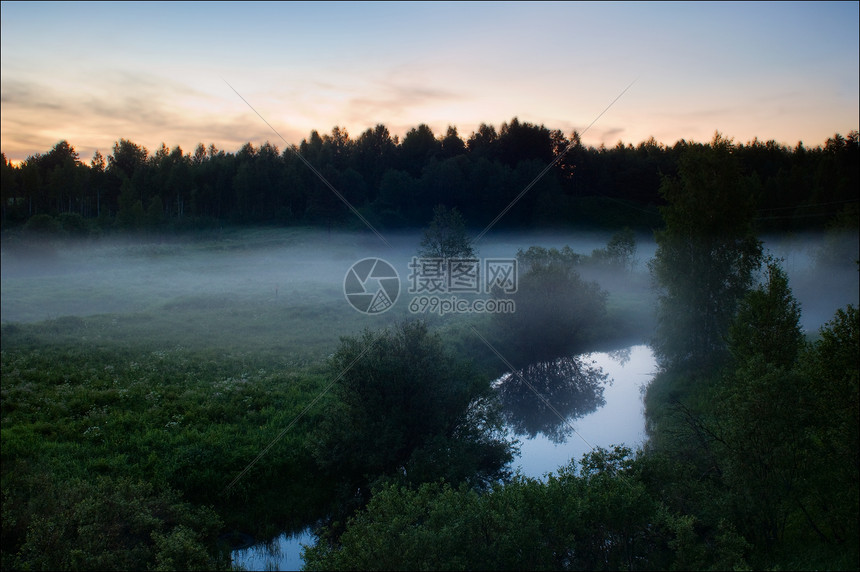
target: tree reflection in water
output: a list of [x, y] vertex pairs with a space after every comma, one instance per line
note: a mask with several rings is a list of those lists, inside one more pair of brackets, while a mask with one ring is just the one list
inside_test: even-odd
[[550, 361], [534, 363], [514, 373], [505, 374], [495, 383], [503, 408], [503, 414], [508, 426], [517, 435], [533, 438], [540, 432], [555, 443], [563, 443], [573, 431], [572, 421], [594, 411], [605, 404], [604, 386], [611, 381], [606, 373], [592, 361], [588, 363], [580, 356], [558, 358]]

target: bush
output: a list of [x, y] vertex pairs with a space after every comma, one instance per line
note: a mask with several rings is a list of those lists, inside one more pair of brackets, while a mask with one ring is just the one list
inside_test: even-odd
[[526, 251], [519, 251], [517, 256], [519, 268], [518, 290], [512, 297], [516, 305], [515, 312], [508, 314], [496, 314], [499, 335], [510, 359], [520, 361], [517, 365], [550, 360], [582, 351], [590, 340], [598, 336], [605, 324], [607, 294], [597, 283], [584, 281], [576, 268], [583, 258], [568, 247], [558, 250], [533, 246]]
[[489, 381], [474, 375], [466, 365], [455, 360], [444, 351], [439, 337], [429, 333], [426, 324], [417, 321], [404, 323], [391, 330], [368, 332], [358, 338], [344, 338], [332, 361], [333, 392], [336, 399], [314, 439], [313, 448], [320, 464], [344, 483], [344, 496], [367, 500], [372, 483], [385, 477], [416, 483], [445, 478], [453, 482], [467, 481], [478, 486], [506, 476], [504, 468], [512, 459], [510, 445], [497, 434], [502, 422], [491, 397]]
[[49, 215], [45, 214], [38, 214], [31, 217], [24, 225], [24, 229], [28, 234], [46, 237], [61, 236], [63, 233], [63, 229], [60, 223], [55, 219]]
[[75, 237], [87, 237], [90, 233], [90, 227], [86, 219], [78, 213], [62, 213], [57, 216], [57, 220], [61, 228], [68, 236]]

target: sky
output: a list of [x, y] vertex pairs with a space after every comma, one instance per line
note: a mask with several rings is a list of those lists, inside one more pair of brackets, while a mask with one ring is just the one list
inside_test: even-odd
[[199, 142], [235, 153], [244, 143], [298, 144], [314, 130], [328, 134], [334, 126], [344, 127], [353, 139], [380, 122], [398, 137], [424, 122], [440, 137], [451, 124], [465, 140], [482, 122], [498, 127], [514, 118], [570, 133], [577, 129], [586, 145], [636, 144], [651, 137], [670, 146], [678, 140], [710, 141], [716, 130], [742, 144], [755, 138], [787, 144], [821, 145], [834, 134], [857, 130], [860, 122], [860, 3], [535, 3], [73, 3], [3, 2], [0, 18], [0, 150], [15, 163], [67, 139], [87, 163], [97, 149], [107, 156], [118, 139], [128, 139], [154, 152], [162, 143], [191, 153]]

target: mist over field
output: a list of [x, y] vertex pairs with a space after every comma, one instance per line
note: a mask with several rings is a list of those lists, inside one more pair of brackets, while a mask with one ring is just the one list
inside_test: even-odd
[[[176, 238], [154, 241], [138, 238], [112, 238], [91, 242], [46, 244], [2, 249], [3, 322], [30, 322], [67, 316], [166, 310], [185, 305], [216, 305], [228, 308], [233, 304], [270, 304], [277, 308], [319, 304], [338, 304], [346, 314], [354, 312], [343, 295], [343, 279], [352, 264], [366, 257], [378, 257], [390, 262], [400, 274], [402, 294], [407, 291], [410, 259], [417, 255], [422, 232], [384, 233], [390, 247], [370, 232], [349, 232], [306, 229], [269, 229], [261, 230], [234, 230], [186, 240]], [[515, 258], [518, 249], [532, 245], [559, 246], [575, 242], [586, 253], [605, 244], [604, 235], [516, 234], [485, 238], [479, 245], [479, 257]]]
[[333, 293], [342, 296], [342, 292], [328, 292], [326, 288], [340, 287], [345, 272], [361, 253], [363, 241], [368, 243], [364, 250], [370, 251], [371, 236], [357, 234], [350, 236], [321, 232], [288, 230], [284, 231], [237, 231], [210, 238], [184, 240], [174, 238], [160, 241], [109, 239], [92, 243], [46, 245], [39, 249], [4, 249], [2, 261], [4, 299], [1, 318], [5, 321], [34, 321], [65, 316], [167, 310], [178, 305], [215, 305], [228, 307], [232, 304], [265, 303], [290, 306], [332, 299]]
[[[408, 301], [409, 263], [419, 250], [421, 231], [384, 233], [390, 247], [370, 232], [355, 232], [270, 228], [225, 230], [191, 238], [172, 237], [153, 240], [142, 237], [113, 237], [80, 242], [62, 241], [33, 244], [4, 243], [0, 255], [3, 294], [0, 303], [0, 319], [4, 322], [34, 322], [70, 316], [87, 316], [112, 313], [159, 312], [193, 308], [222, 309], [227, 315], [236, 308], [254, 306], [272, 311], [321, 307], [351, 316], [356, 313], [343, 296], [343, 278], [352, 264], [366, 257], [379, 257], [393, 264], [401, 279], [401, 298], [396, 307], [403, 311]], [[830, 234], [808, 233], [804, 234], [765, 236], [764, 249], [782, 260], [792, 288], [802, 307], [802, 326], [813, 332], [842, 306], [858, 303], [857, 233]], [[534, 245], [558, 248], [568, 246], [584, 256], [605, 245], [611, 234], [604, 232], [490, 232], [476, 246], [478, 258], [515, 258], [518, 250]], [[612, 293], [637, 291], [641, 295], [652, 295], [647, 265], [656, 248], [652, 237], [639, 234], [632, 277], [585, 267], [581, 273]], [[206, 322], [195, 325], [205, 331]]]

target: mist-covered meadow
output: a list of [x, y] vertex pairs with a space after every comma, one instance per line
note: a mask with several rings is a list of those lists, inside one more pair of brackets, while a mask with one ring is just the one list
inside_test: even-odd
[[[140, 320], [178, 320], [174, 327], [163, 330], [165, 341], [176, 334], [177, 343], [193, 344], [204, 341], [194, 336], [228, 334], [210, 326], [210, 319], [247, 328], [243, 337], [289, 337], [291, 321], [318, 320], [318, 329], [327, 329], [326, 320], [332, 320], [343, 334], [353, 331], [351, 327], [371, 327], [393, 316], [404, 317], [407, 304], [411, 258], [418, 256], [421, 231], [384, 233], [387, 244], [370, 232], [351, 232], [306, 228], [235, 229], [210, 231], [193, 237], [171, 236], [118, 236], [89, 240], [6, 241], [2, 250], [2, 300], [0, 318], [5, 323], [28, 323], [72, 317], [137, 315]], [[854, 233], [803, 232], [763, 236], [765, 250], [782, 259], [795, 293], [803, 307], [803, 325], [812, 333], [838, 308], [857, 301], [857, 273], [851, 267], [851, 259], [857, 257]], [[360, 315], [345, 301], [343, 279], [352, 264], [368, 256], [388, 260], [400, 274], [402, 297], [388, 316]], [[561, 248], [567, 245], [584, 257], [605, 246], [612, 232], [491, 232], [476, 245], [478, 257], [515, 258], [518, 251], [534, 246]], [[645, 302], [653, 294], [647, 264], [656, 250], [652, 236], [638, 234], [631, 272], [621, 273], [595, 265], [583, 265], [582, 273], [610, 292], [610, 304], [632, 304], [633, 299]], [[195, 313], [205, 314], [182, 325], [179, 316], [193, 317]], [[237, 335], [236, 345], [245, 344]]]

